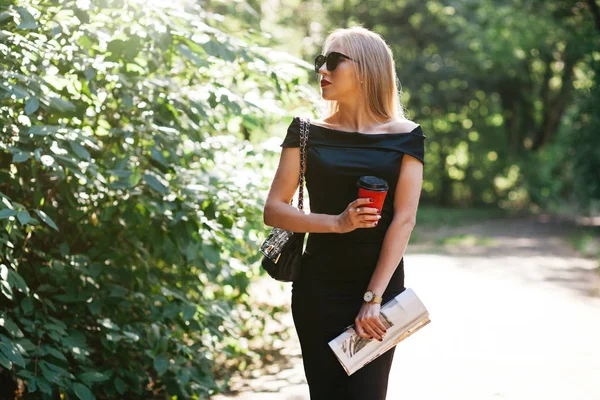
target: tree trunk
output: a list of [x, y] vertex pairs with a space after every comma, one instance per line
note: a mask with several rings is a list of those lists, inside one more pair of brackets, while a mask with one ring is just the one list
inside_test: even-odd
[[563, 114], [569, 101], [572, 88], [573, 70], [576, 63], [576, 59], [568, 57], [568, 43], [565, 51], [564, 72], [562, 78], [562, 85], [560, 90], [554, 99], [548, 98], [548, 101], [544, 103], [544, 118], [541, 126], [536, 133], [533, 145], [531, 151], [537, 151], [551, 139], [552, 135], [558, 127]]

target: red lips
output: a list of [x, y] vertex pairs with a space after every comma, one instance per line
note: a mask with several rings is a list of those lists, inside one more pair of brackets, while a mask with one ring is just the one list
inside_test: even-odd
[[320, 83], [320, 86], [323, 87], [331, 84], [332, 83], [324, 79], [322, 79]]

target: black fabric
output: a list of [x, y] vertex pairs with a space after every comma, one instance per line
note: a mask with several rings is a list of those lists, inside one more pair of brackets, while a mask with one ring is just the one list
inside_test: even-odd
[[[390, 185], [383, 207], [378, 225], [373, 228], [361, 228], [345, 234], [329, 233], [309, 233], [307, 242], [306, 253], [316, 261], [307, 264], [302, 272], [326, 280], [362, 280], [370, 278], [374, 269], [385, 234], [393, 218], [393, 207], [397, 183], [404, 154], [408, 154], [423, 162], [424, 152], [424, 136], [420, 126], [407, 133], [379, 134], [368, 134], [335, 130], [311, 124], [307, 145], [307, 162], [305, 178], [311, 212], [334, 215], [342, 213], [350, 203], [358, 198], [358, 190], [356, 183], [360, 176], [367, 175], [377, 176], [386, 180]], [[281, 147], [299, 147], [299, 132], [300, 122], [298, 117], [293, 118]], [[336, 262], [337, 251], [341, 251], [357, 261], [349, 265]], [[401, 264], [395, 273], [402, 275]], [[319, 264], [328, 264], [324, 269]], [[393, 279], [401, 279], [398, 275]], [[368, 252], [365, 247], [368, 243]]]
[[[292, 294], [292, 314], [301, 345], [305, 373], [309, 388], [311, 400], [385, 400], [389, 374], [395, 349], [393, 348], [359, 370], [348, 376], [327, 343], [335, 338], [348, 326], [352, 324], [362, 304], [362, 296], [365, 289], [362, 283], [339, 282], [305, 278], [293, 283]], [[404, 290], [388, 287], [382, 298], [385, 303]]]
[[[369, 134], [336, 130], [311, 124], [307, 145], [306, 182], [311, 212], [336, 215], [342, 213], [350, 203], [358, 198], [357, 180], [362, 175], [373, 175], [385, 179], [390, 186], [377, 227], [360, 229], [344, 234], [309, 233], [306, 250], [302, 257], [301, 277], [292, 284], [292, 314], [301, 345], [305, 371], [312, 399], [364, 399], [385, 400], [389, 373], [394, 351], [390, 351], [350, 376], [346, 374], [327, 344], [353, 322], [362, 304], [362, 298], [376, 266], [385, 234], [392, 220], [394, 198], [403, 155], [408, 154], [424, 162], [424, 137], [420, 125], [409, 133]], [[404, 263], [402, 259], [396, 269], [383, 296], [385, 302], [404, 290]], [[294, 117], [281, 147], [299, 147], [299, 118]]]

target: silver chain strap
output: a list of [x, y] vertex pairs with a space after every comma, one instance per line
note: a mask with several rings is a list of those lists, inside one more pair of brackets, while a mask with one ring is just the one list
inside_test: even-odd
[[304, 191], [304, 172], [306, 161], [306, 146], [308, 138], [310, 124], [310, 120], [307, 118], [300, 118], [300, 167], [299, 188], [298, 207], [301, 211], [303, 209]]

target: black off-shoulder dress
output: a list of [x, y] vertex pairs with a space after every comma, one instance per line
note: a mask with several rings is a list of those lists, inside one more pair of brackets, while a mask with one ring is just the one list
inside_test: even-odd
[[[327, 344], [353, 322], [362, 305], [362, 298], [376, 266], [385, 234], [392, 220], [395, 192], [403, 156], [407, 154], [423, 162], [425, 137], [419, 125], [410, 132], [375, 134], [342, 131], [311, 124], [307, 146], [306, 186], [308, 191], [311, 212], [336, 215], [342, 213], [351, 202], [357, 199], [358, 190], [356, 183], [360, 176], [372, 175], [384, 178], [390, 185], [378, 225], [373, 228], [361, 228], [345, 234], [327, 233], [310, 233], [302, 262], [302, 276], [292, 285], [292, 312], [301, 347], [305, 372], [312, 400], [355, 399], [383, 400], [386, 396], [389, 373], [394, 353], [392, 349], [350, 376], [347, 375]], [[402, 258], [383, 296], [384, 303], [404, 290], [404, 263]], [[299, 147], [300, 118], [294, 116], [281, 147]]]

